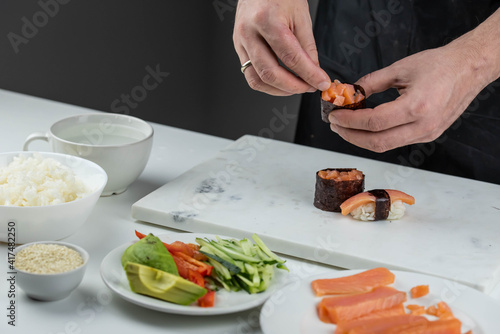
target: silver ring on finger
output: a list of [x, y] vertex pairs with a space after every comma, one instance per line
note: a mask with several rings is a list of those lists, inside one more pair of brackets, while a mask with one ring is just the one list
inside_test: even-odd
[[244, 74], [244, 71], [249, 67], [252, 65], [251, 60], [246, 61], [243, 65], [242, 65], [240, 69], [243, 74]]

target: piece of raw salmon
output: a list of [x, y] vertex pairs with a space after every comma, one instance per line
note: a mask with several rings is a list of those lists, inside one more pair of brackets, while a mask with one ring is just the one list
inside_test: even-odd
[[395, 275], [386, 268], [381, 267], [364, 271], [360, 273], [348, 276], [336, 278], [314, 280], [311, 284], [311, 286], [316, 296], [320, 296], [336, 294], [349, 294], [367, 292], [377, 287], [387, 285], [394, 283]]
[[406, 293], [387, 286], [375, 287], [371, 292], [345, 296], [327, 297], [323, 298], [317, 307], [320, 319], [324, 322], [339, 323], [337, 322], [352, 320], [368, 314], [374, 312], [392, 308], [406, 301]]
[[415, 316], [407, 314], [391, 316], [390, 317], [367, 319], [363, 320], [359, 319], [339, 323], [334, 333], [337, 334], [368, 334], [395, 333], [416, 333], [423, 334], [428, 322], [427, 318], [420, 316]]

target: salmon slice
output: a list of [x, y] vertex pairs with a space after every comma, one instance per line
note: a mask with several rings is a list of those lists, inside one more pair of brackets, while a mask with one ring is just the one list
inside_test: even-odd
[[458, 319], [454, 318], [449, 319], [441, 319], [434, 321], [429, 321], [425, 330], [423, 334], [461, 334], [461, 323]]
[[319, 302], [317, 306], [317, 310], [318, 316], [320, 320], [321, 321], [325, 323], [331, 323], [328, 310], [327, 310], [326, 306], [323, 302]]
[[324, 170], [320, 170], [317, 175], [323, 179], [332, 179], [336, 181], [362, 180], [364, 176], [362, 172], [358, 170], [354, 169], [352, 169], [348, 171], [340, 171], [336, 169], [328, 169]]
[[318, 304], [318, 315], [323, 322], [330, 322], [335, 324], [341, 321], [346, 321], [358, 318], [373, 312], [392, 308], [406, 301], [406, 293], [387, 286], [376, 287], [370, 292], [346, 296], [326, 297]]
[[354, 96], [356, 93], [353, 85], [346, 85], [344, 90], [343, 95], [345, 98], [345, 104], [353, 104], [355, 101]]
[[344, 101], [346, 100], [345, 97], [341, 96], [336, 96], [334, 102], [333, 100], [333, 104], [341, 106], [342, 106], [346, 103]]
[[329, 92], [327, 93], [331, 96], [343, 95], [344, 91], [346, 87], [346, 84], [341, 83], [340, 81], [336, 79], [330, 86], [327, 91]]
[[354, 103], [357, 103], [361, 101], [365, 98], [363, 94], [359, 92], [356, 92], [354, 97], [355, 99]]
[[378, 318], [362, 320], [358, 319], [346, 322], [339, 323], [334, 333], [337, 334], [378, 334], [385, 333], [383, 334], [396, 333], [400, 334], [403, 333], [416, 333], [423, 334], [428, 322], [429, 322], [425, 317], [419, 316], [415, 316], [407, 314], [398, 315], [381, 318]]
[[438, 316], [437, 315], [438, 310], [436, 305], [432, 305], [428, 307], [425, 312], [426, 314], [434, 316]]
[[[342, 215], [347, 215], [356, 208], [360, 206], [371, 202], [375, 202], [376, 197], [368, 192], [363, 192], [349, 198], [340, 205]], [[398, 190], [386, 189], [385, 191], [387, 192], [390, 198], [391, 202], [398, 200], [400, 200], [405, 203], [411, 205], [415, 203], [414, 197], [403, 192]]]
[[311, 284], [311, 286], [316, 296], [321, 296], [335, 294], [349, 294], [367, 292], [372, 290], [377, 287], [387, 285], [394, 283], [395, 275], [386, 268], [381, 267], [368, 270], [357, 274], [344, 277], [314, 280]]
[[331, 97], [328, 93], [327, 89], [325, 92], [324, 90], [321, 94], [322, 99], [326, 101], [330, 101]]
[[322, 99], [340, 107], [350, 105], [362, 101], [365, 97], [363, 93], [355, 88], [353, 84], [342, 83], [338, 80], [334, 80], [328, 89], [322, 92]]
[[441, 319], [451, 319], [455, 318], [451, 309], [448, 305], [448, 304], [443, 301], [439, 301], [436, 305], [429, 306], [426, 310], [425, 312], [426, 314], [435, 316]]
[[429, 292], [429, 285], [419, 285], [412, 288], [411, 287], [410, 293], [412, 298], [419, 298], [424, 296], [428, 294]]
[[402, 315], [406, 314], [404, 305], [402, 303], [392, 308], [382, 310], [373, 312], [361, 317], [360, 317], [355, 320], [366, 320], [378, 318], [392, 317], [393, 316]]
[[407, 309], [410, 310], [410, 314], [415, 315], [424, 315], [426, 312], [425, 306], [421, 305], [411, 304], [406, 306]]

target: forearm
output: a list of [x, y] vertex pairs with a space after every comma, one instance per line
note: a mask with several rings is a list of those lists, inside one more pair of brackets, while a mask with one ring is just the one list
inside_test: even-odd
[[457, 52], [461, 54], [462, 65], [465, 64], [465, 66], [460, 66], [457, 70], [464, 71], [469, 71], [476, 76], [479, 84], [485, 86], [500, 77], [500, 9], [495, 12], [486, 20], [474, 29], [447, 45], [447, 47], [457, 48]]

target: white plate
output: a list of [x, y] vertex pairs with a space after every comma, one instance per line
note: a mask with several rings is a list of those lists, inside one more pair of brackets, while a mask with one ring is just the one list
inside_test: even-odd
[[[481, 334], [498, 333], [500, 326], [500, 304], [488, 296], [476, 290], [458, 283], [426, 275], [392, 270], [396, 277], [393, 287], [399, 290], [407, 292], [416, 285], [429, 284], [430, 292], [427, 296], [416, 299], [411, 299], [408, 293], [408, 300], [405, 304], [416, 304], [428, 306], [435, 304], [439, 301], [447, 302], [454, 314], [462, 323], [462, 333], [472, 329], [474, 334]], [[274, 334], [285, 333], [290, 334], [297, 333], [332, 334], [336, 326], [332, 324], [326, 324], [320, 321], [316, 312], [316, 305], [322, 298], [315, 296], [310, 285], [313, 280], [321, 278], [332, 278], [350, 275], [361, 272], [363, 270], [348, 270], [318, 274], [289, 284], [278, 290], [272, 298], [268, 299], [262, 308], [260, 316], [260, 321], [262, 329], [265, 334]]]
[[[278, 289], [283, 286], [288, 273], [284, 270], [275, 269], [275, 277], [266, 291], [258, 294], [249, 294], [245, 291], [231, 292], [221, 289], [215, 293], [215, 303], [214, 307], [206, 308], [199, 307], [195, 305], [188, 306], [178, 305], [143, 295], [138, 294], [131, 291], [129, 285], [125, 272], [121, 265], [121, 257], [126, 248], [136, 241], [133, 241], [120, 246], [113, 250], [103, 259], [100, 269], [102, 279], [107, 286], [125, 300], [144, 307], [162, 312], [189, 315], [209, 315], [226, 314], [246, 310], [261, 305], [274, 292]], [[209, 234], [180, 233], [176, 234], [159, 235], [158, 237], [164, 242], [171, 243], [175, 241], [180, 241], [188, 243], [196, 243], [195, 238], [202, 238], [215, 239], [215, 235]], [[232, 237], [220, 236], [222, 238], [230, 238]]]

